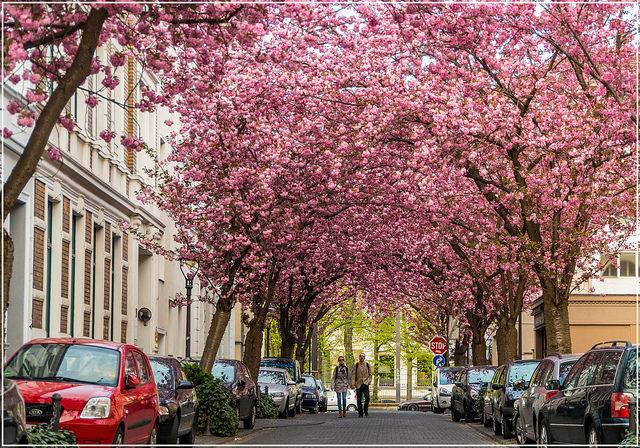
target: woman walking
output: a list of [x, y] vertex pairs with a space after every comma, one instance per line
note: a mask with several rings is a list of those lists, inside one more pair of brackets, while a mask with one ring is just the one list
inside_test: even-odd
[[339, 418], [346, 417], [346, 396], [349, 385], [349, 381], [350, 379], [348, 367], [346, 366], [344, 356], [338, 356], [338, 365], [334, 368], [333, 375], [333, 388], [337, 396]]

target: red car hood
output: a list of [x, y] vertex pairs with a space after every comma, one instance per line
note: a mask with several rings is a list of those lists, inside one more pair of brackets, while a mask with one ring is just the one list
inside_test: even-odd
[[25, 403], [45, 403], [50, 404], [52, 395], [58, 392], [62, 398], [61, 405], [68, 410], [82, 410], [89, 399], [96, 397], [110, 397], [114, 392], [115, 388], [106, 386], [77, 383], [72, 383], [57, 381], [43, 381], [15, 380]]

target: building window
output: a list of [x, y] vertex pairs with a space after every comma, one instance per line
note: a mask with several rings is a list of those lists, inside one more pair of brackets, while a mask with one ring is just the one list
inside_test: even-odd
[[620, 277], [636, 277], [636, 260], [635, 253], [620, 253]]
[[60, 322], [60, 332], [64, 334], [68, 333], [68, 314], [69, 309], [67, 305], [62, 305], [61, 307]]
[[395, 359], [393, 355], [380, 355], [378, 364], [379, 385], [382, 387], [393, 387], [395, 384]]
[[90, 335], [91, 319], [91, 312], [89, 311], [85, 311], [83, 317], [83, 336], [85, 337], [89, 337]]
[[601, 263], [604, 267], [602, 271], [602, 277], [617, 277], [617, 270], [615, 264], [611, 262], [615, 260], [615, 256], [603, 256], [601, 259]]

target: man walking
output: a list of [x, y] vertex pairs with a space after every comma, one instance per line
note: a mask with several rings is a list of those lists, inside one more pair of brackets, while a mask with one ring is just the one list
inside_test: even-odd
[[357, 404], [359, 417], [368, 416], [368, 410], [370, 398], [369, 387], [372, 378], [371, 373], [371, 368], [368, 362], [365, 361], [365, 354], [361, 353], [359, 356], [359, 360], [355, 365], [353, 370], [354, 376], [352, 383], [352, 387], [354, 387], [356, 391]]

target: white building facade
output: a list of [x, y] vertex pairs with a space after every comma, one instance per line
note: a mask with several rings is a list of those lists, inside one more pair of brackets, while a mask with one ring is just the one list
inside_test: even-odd
[[[73, 133], [58, 125], [51, 134], [49, 143], [61, 149], [62, 161], [52, 161], [45, 155], [39, 164], [36, 173], [21, 193], [18, 204], [4, 223], [14, 242], [14, 260], [10, 292], [10, 304], [6, 314], [6, 357], [28, 340], [40, 337], [82, 337], [134, 343], [149, 353], [184, 357], [186, 344], [186, 309], [170, 306], [177, 292], [184, 292], [185, 281], [177, 263], [147, 250], [121, 224], [126, 223], [160, 239], [164, 247], [172, 247], [175, 230], [170, 219], [156, 207], [142, 204], [135, 196], [144, 185], [155, 185], [143, 168], [151, 168], [170, 151], [166, 136], [169, 131], [163, 122], [169, 117], [166, 111], [140, 112], [131, 107], [118, 107], [117, 103], [133, 105], [142, 85], [154, 88], [158, 81], [146, 73], [141, 73], [135, 61], [131, 58], [118, 76], [124, 81], [109, 95], [113, 101], [103, 101], [94, 108], [87, 107], [83, 91], [76, 93], [67, 107], [67, 112], [76, 121]], [[8, 114], [4, 107], [4, 125], [13, 131], [12, 137], [3, 140], [3, 183], [11, 172], [30, 135], [15, 126], [16, 117]], [[195, 301], [191, 310], [191, 357], [198, 357], [203, 350], [214, 306]], [[145, 152], [130, 152], [119, 144], [119, 137], [107, 144], [97, 134], [104, 129], [139, 137], [156, 153], [154, 157]], [[236, 312], [225, 334], [219, 356], [237, 358], [239, 312]], [[22, 93], [5, 84], [3, 101], [20, 100]], [[91, 75], [85, 85], [90, 91], [100, 84], [99, 75]], [[98, 54], [104, 61], [109, 50], [100, 47]]]

